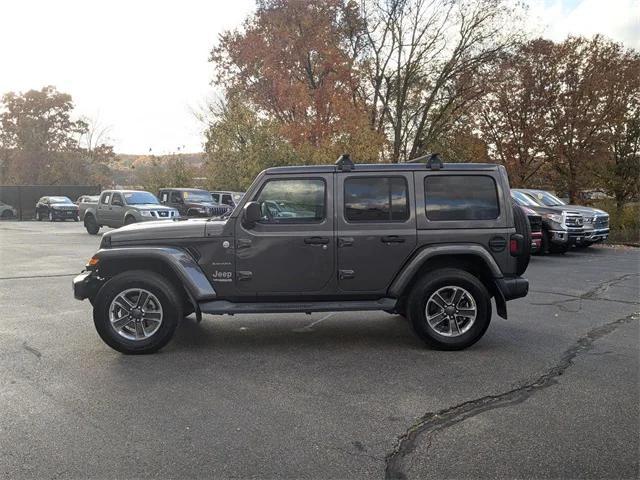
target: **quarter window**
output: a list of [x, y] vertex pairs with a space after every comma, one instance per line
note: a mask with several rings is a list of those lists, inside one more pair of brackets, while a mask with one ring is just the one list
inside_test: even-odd
[[312, 223], [324, 220], [325, 216], [325, 182], [320, 179], [291, 179], [289, 180], [271, 180], [264, 185], [256, 200], [260, 204], [262, 215], [261, 223], [288, 223]]
[[426, 177], [424, 182], [426, 213], [428, 219], [434, 221], [451, 221], [488, 220], [495, 219], [500, 215], [496, 183], [491, 177], [482, 175], [432, 175]]
[[365, 221], [376, 222], [404, 221], [409, 218], [408, 189], [405, 177], [360, 177], [345, 179], [344, 187], [345, 218], [351, 222]]

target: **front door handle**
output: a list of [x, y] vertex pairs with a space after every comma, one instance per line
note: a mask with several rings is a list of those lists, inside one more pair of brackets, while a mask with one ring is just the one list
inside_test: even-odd
[[389, 236], [385, 236], [381, 237], [381, 242], [386, 243], [404, 243], [405, 239], [401, 237], [395, 235], [391, 235]]
[[308, 237], [304, 239], [304, 243], [306, 244], [313, 245], [325, 245], [329, 244], [329, 238], [323, 237]]

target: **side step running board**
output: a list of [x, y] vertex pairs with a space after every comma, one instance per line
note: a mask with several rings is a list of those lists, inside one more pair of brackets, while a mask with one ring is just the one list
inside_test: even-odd
[[350, 311], [393, 310], [398, 300], [390, 298], [383, 298], [376, 300], [336, 301], [316, 302], [283, 302], [279, 303], [275, 302], [235, 303], [223, 300], [203, 302], [199, 304], [202, 313], [211, 314], [234, 314], [257, 313], [300, 313], [317, 312]]

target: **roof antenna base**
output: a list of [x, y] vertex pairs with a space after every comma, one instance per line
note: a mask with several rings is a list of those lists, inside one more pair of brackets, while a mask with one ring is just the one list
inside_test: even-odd
[[335, 163], [336, 166], [339, 171], [343, 171], [347, 172], [353, 170], [354, 168], [354, 162], [350, 159], [350, 155], [346, 153], [341, 155]]
[[426, 168], [433, 170], [438, 170], [442, 169], [443, 165], [443, 163], [439, 153], [433, 153], [429, 158], [426, 164]]

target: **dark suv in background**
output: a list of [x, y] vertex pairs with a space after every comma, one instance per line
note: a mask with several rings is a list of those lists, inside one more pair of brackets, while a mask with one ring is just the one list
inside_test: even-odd
[[64, 220], [70, 219], [75, 221], [79, 221], [79, 207], [71, 201], [68, 197], [60, 196], [47, 196], [39, 199], [35, 208], [35, 216], [36, 220], [40, 221], [47, 218], [49, 221]]
[[192, 217], [205, 217], [220, 216], [226, 214], [232, 207], [215, 202], [211, 194], [207, 191], [199, 189], [189, 188], [164, 188], [159, 191], [158, 196], [162, 204], [172, 207], [178, 210], [181, 216]]

